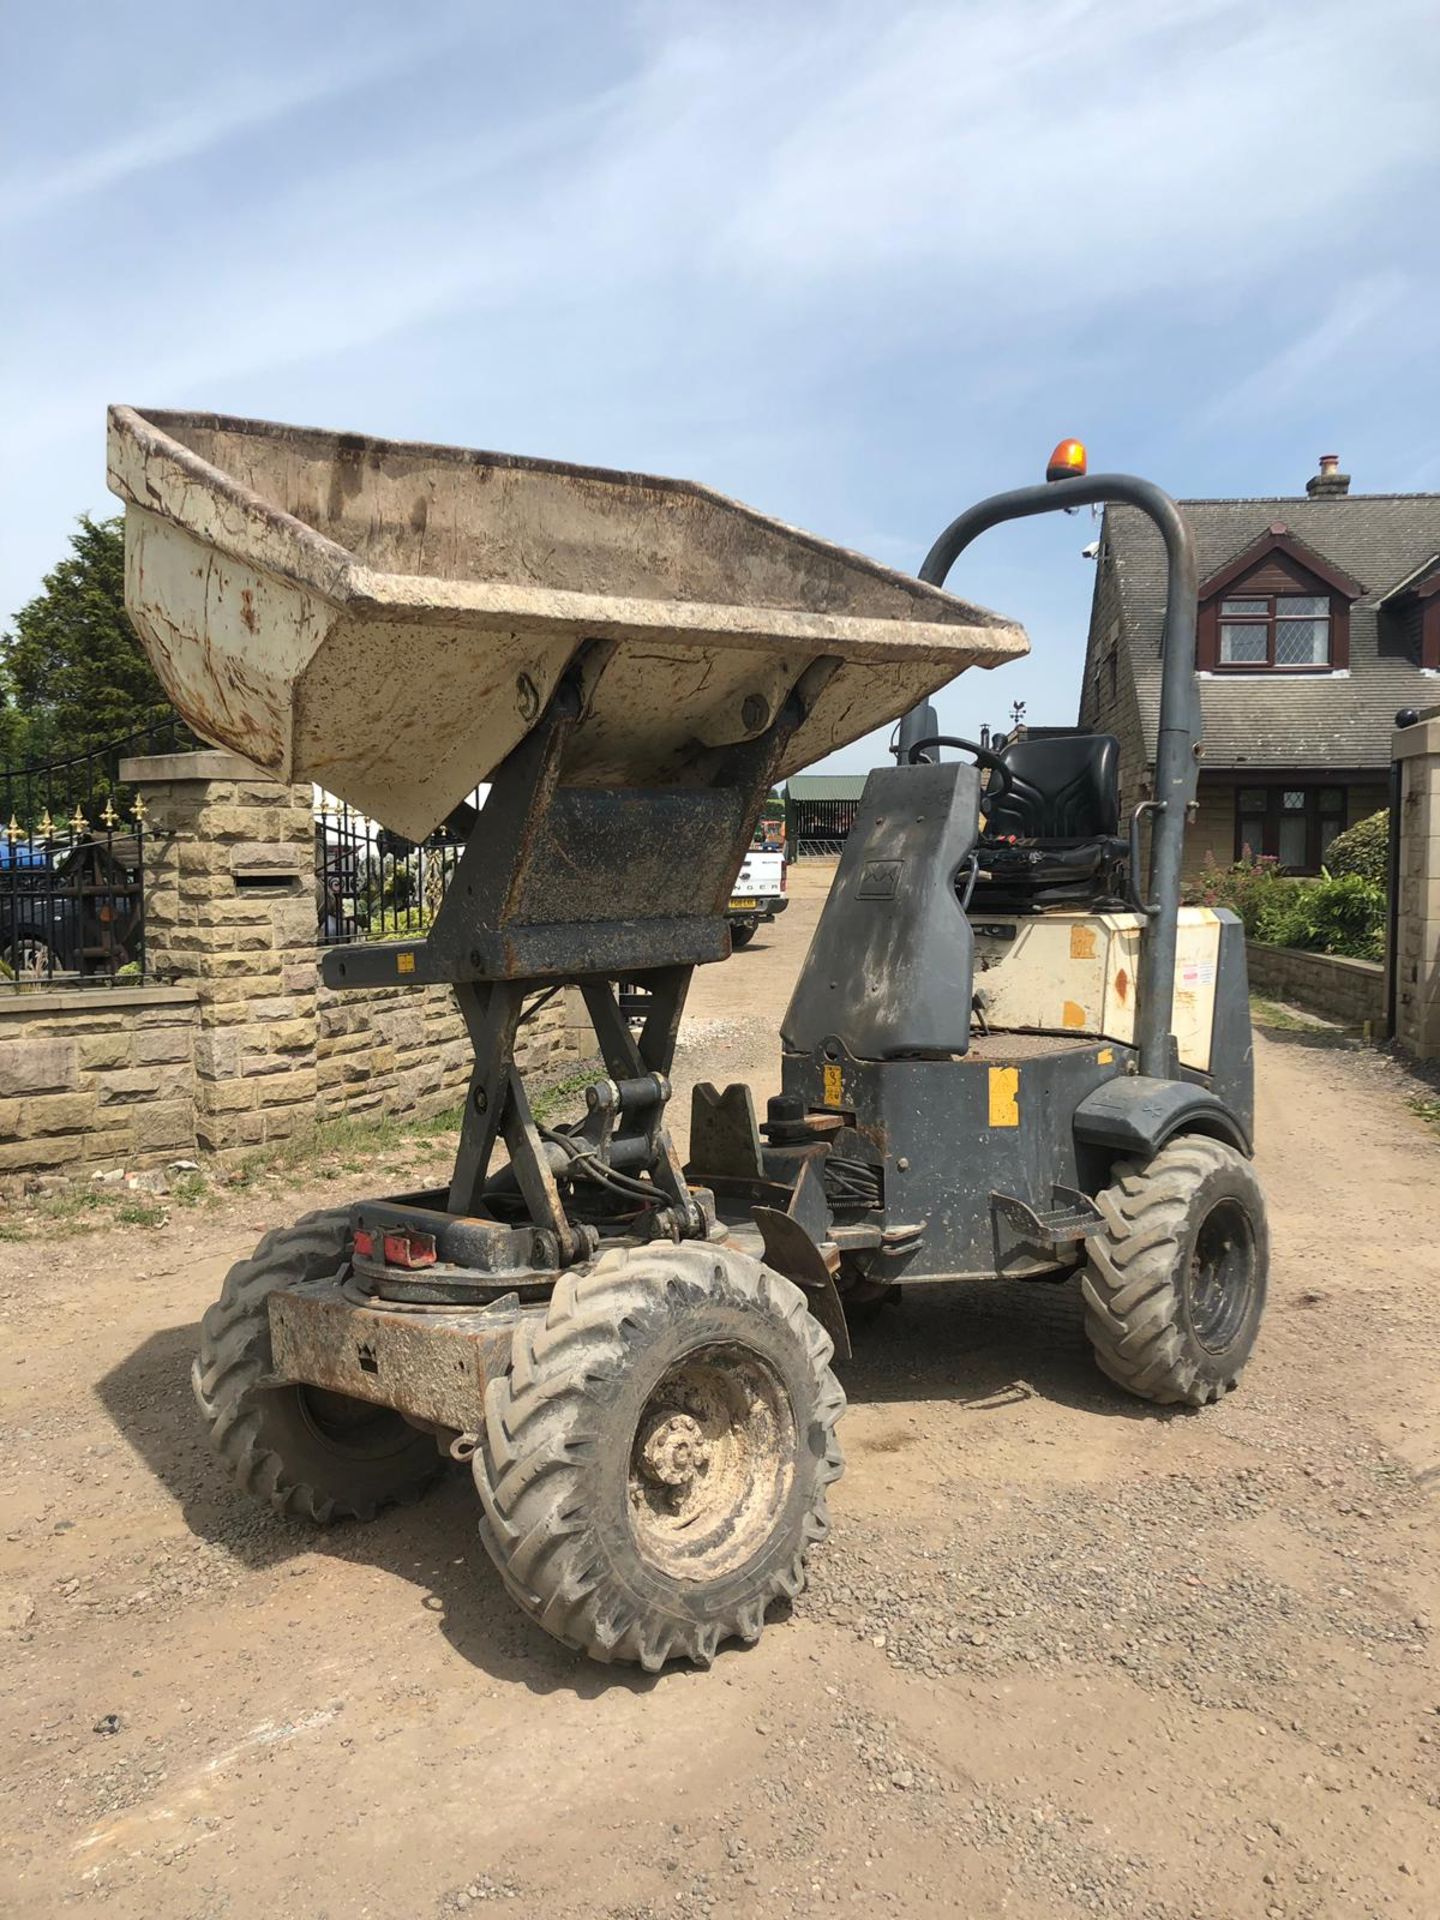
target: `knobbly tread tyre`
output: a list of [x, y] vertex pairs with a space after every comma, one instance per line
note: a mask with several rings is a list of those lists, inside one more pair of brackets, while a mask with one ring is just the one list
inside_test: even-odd
[[205, 1312], [190, 1382], [212, 1444], [244, 1490], [279, 1514], [323, 1525], [343, 1519], [367, 1520], [385, 1506], [419, 1497], [444, 1467], [432, 1438], [393, 1414], [393, 1428], [377, 1419], [380, 1447], [353, 1453], [318, 1434], [306, 1413], [300, 1387], [262, 1387], [272, 1367], [268, 1298], [275, 1289], [335, 1274], [345, 1262], [348, 1249], [348, 1217], [344, 1211], [323, 1211], [265, 1235], [249, 1259], [236, 1263], [227, 1274], [219, 1299]]
[[[1265, 1298], [1269, 1248], [1263, 1197], [1249, 1160], [1233, 1148], [1208, 1136], [1184, 1135], [1168, 1143], [1148, 1162], [1118, 1161], [1113, 1185], [1096, 1197], [1107, 1227], [1087, 1243], [1087, 1262], [1082, 1279], [1086, 1331], [1099, 1367], [1111, 1380], [1134, 1395], [1158, 1404], [1202, 1406], [1233, 1390], [1254, 1345]], [[1218, 1353], [1200, 1344], [1189, 1324], [1184, 1289], [1197, 1235], [1209, 1208], [1221, 1199], [1242, 1204], [1254, 1232], [1253, 1292], [1235, 1337]]]
[[[593, 1264], [561, 1276], [545, 1313], [525, 1317], [514, 1335], [510, 1366], [487, 1386], [484, 1425], [471, 1463], [482, 1504], [481, 1538], [508, 1591], [526, 1613], [557, 1640], [602, 1662], [631, 1662], [655, 1672], [673, 1658], [708, 1666], [722, 1641], [758, 1639], [770, 1604], [803, 1589], [805, 1555], [828, 1533], [827, 1488], [844, 1470], [836, 1429], [846, 1398], [829, 1365], [833, 1344], [793, 1283], [751, 1258], [703, 1244], [609, 1251]], [[709, 1581], [679, 1581], [644, 1557], [634, 1538], [625, 1488], [648, 1380], [657, 1381], [688, 1352], [703, 1352], [707, 1335], [714, 1344], [750, 1344], [782, 1378], [795, 1428], [794, 1475], [774, 1527], [745, 1565]]]

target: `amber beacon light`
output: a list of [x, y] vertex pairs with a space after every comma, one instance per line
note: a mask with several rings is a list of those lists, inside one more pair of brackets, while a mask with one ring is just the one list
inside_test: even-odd
[[1051, 455], [1047, 466], [1046, 477], [1049, 482], [1084, 476], [1087, 470], [1087, 456], [1084, 444], [1077, 439], [1065, 439], [1058, 443]]

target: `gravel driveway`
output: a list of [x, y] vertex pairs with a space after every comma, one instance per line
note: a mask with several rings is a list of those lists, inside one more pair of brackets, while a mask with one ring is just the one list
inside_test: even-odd
[[[1245, 1386], [1223, 1406], [1171, 1416], [1125, 1401], [1091, 1370], [1070, 1291], [1043, 1286], [919, 1289], [881, 1317], [846, 1372], [848, 1472], [831, 1499], [837, 1527], [792, 1618], [703, 1672], [623, 1675], [575, 1660], [527, 1625], [505, 1599], [476, 1538], [474, 1493], [459, 1471], [419, 1508], [323, 1535], [272, 1521], [227, 1486], [201, 1439], [185, 1381], [197, 1320], [230, 1263], [268, 1226], [378, 1181], [374, 1168], [307, 1190], [243, 1192], [156, 1230], [0, 1245], [0, 1600], [4, 1822], [0, 1907], [15, 1919], [91, 1910], [143, 1920], [429, 1920], [488, 1904], [560, 1920], [867, 1911], [916, 1916], [1425, 1916], [1440, 1912], [1440, 1683], [1434, 1663], [1440, 1463], [1440, 1139], [1406, 1109], [1397, 1071], [1303, 1031], [1259, 1038], [1261, 1157], [1277, 1252], [1268, 1322]], [[698, 980], [677, 1081], [750, 1077], [762, 1099], [776, 1084], [775, 1027], [823, 892], [824, 873], [798, 869], [792, 910], [750, 948]]]

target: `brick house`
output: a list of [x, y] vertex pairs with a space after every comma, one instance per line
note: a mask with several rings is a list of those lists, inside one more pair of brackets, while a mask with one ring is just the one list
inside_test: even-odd
[[[1198, 658], [1204, 725], [1198, 820], [1187, 837], [1186, 874], [1196, 873], [1208, 853], [1224, 865], [1249, 850], [1275, 857], [1287, 872], [1315, 873], [1334, 834], [1386, 804], [1390, 733], [1397, 709], [1431, 707], [1440, 699], [1440, 494], [1353, 495], [1335, 456], [1326, 455], [1302, 497], [1180, 501], [1197, 547], [1199, 582]], [[1161, 674], [1159, 651], [1165, 580], [1163, 548], [1148, 520], [1127, 507], [1108, 507], [1103, 520], [1080, 706], [1080, 726], [1117, 735], [1121, 743], [1122, 806], [1127, 812], [1151, 790]]]

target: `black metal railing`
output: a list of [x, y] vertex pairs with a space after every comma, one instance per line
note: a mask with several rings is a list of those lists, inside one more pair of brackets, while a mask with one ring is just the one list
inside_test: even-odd
[[839, 855], [854, 824], [859, 804], [858, 799], [807, 799], [791, 798], [788, 809], [787, 836], [791, 859]]
[[484, 800], [480, 790], [420, 845], [388, 830], [331, 795], [323, 794], [317, 800], [315, 826], [318, 939], [323, 946], [369, 940], [418, 938], [429, 929], [463, 850], [468, 808], [478, 809]]
[[144, 800], [119, 779], [120, 761], [128, 756], [192, 748], [198, 743], [175, 715], [169, 714], [125, 737], [92, 750], [46, 763], [0, 768], [0, 989], [102, 986], [144, 977]]

